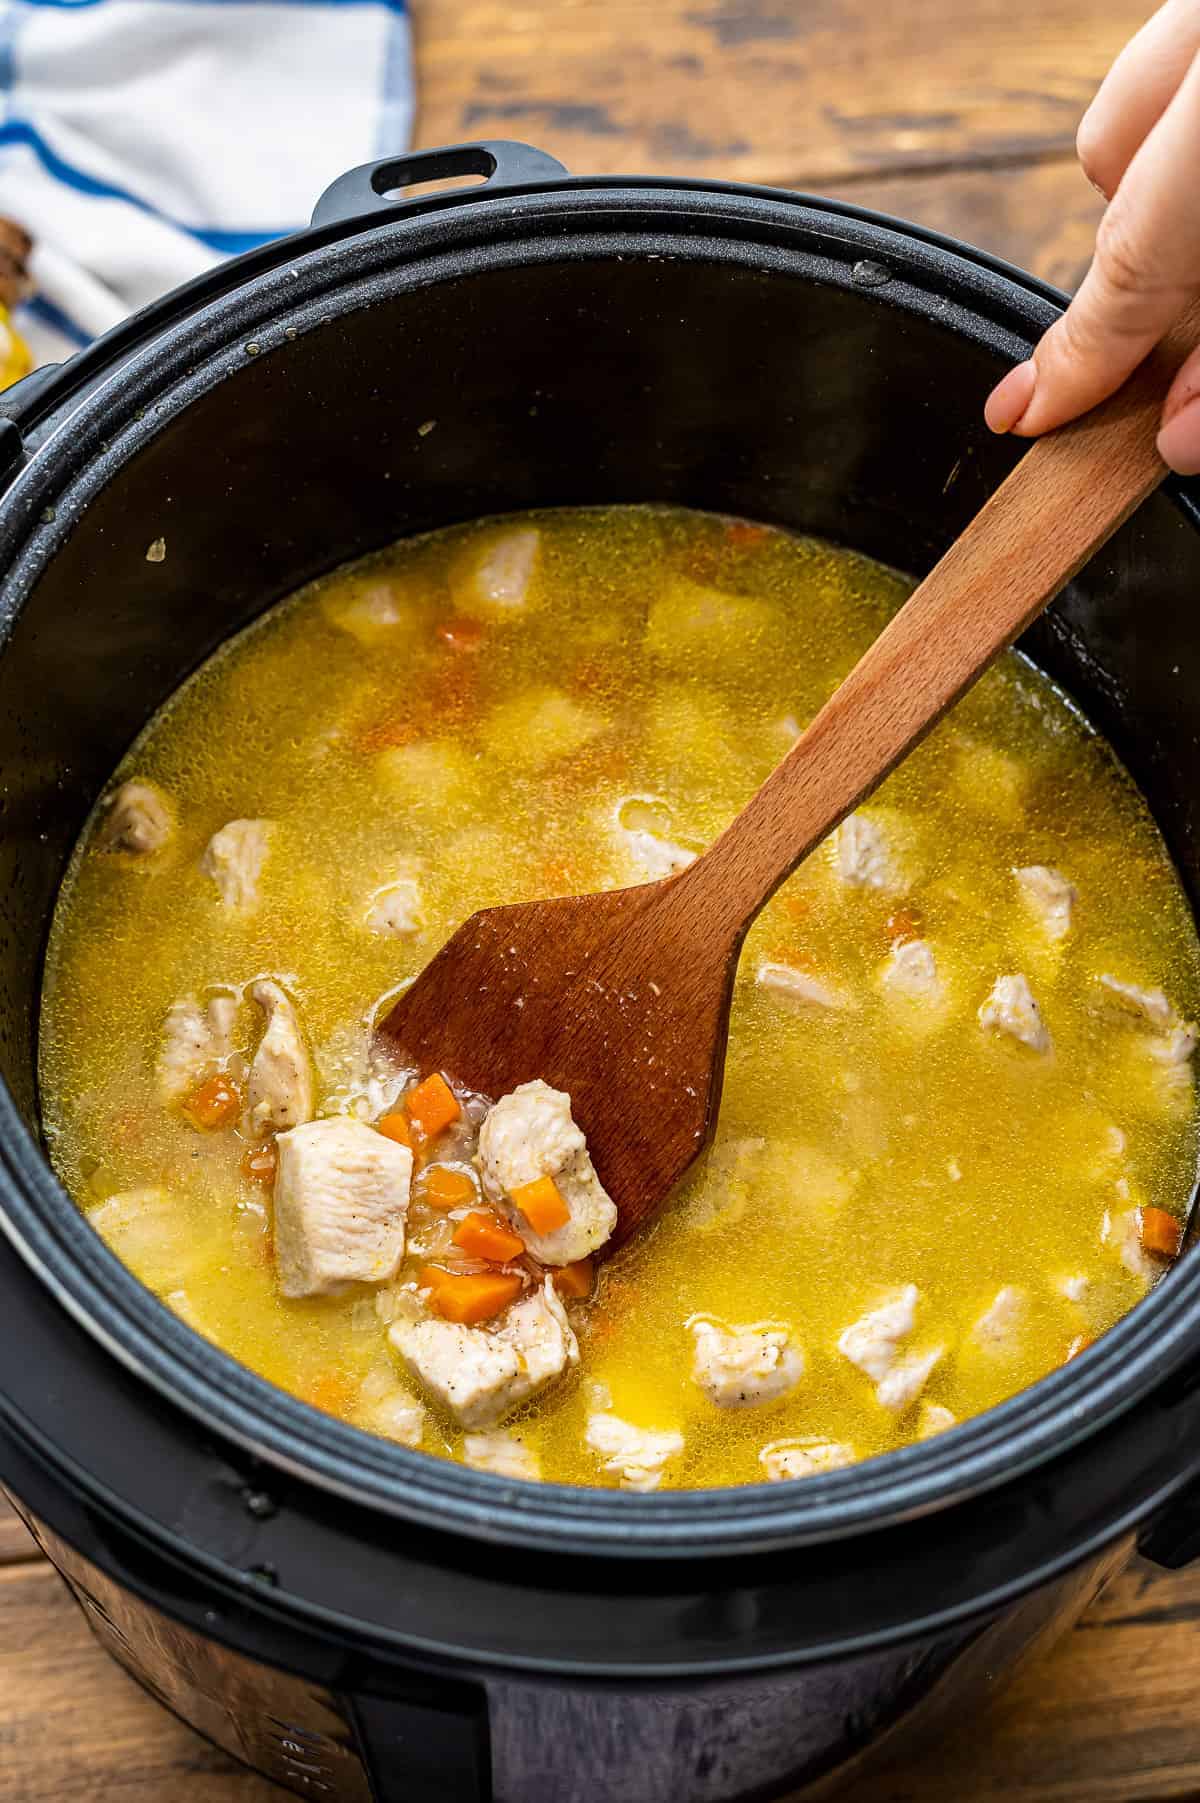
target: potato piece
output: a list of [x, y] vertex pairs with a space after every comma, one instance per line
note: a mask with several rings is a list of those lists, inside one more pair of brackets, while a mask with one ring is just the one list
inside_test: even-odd
[[186, 1203], [163, 1187], [142, 1187], [116, 1193], [88, 1212], [86, 1218], [113, 1251], [148, 1288], [160, 1293], [181, 1288], [203, 1260], [206, 1249]]
[[1025, 817], [1025, 797], [1028, 781], [1028, 772], [1019, 760], [1003, 750], [964, 735], [957, 748], [953, 766], [955, 788], [966, 806], [1005, 827], [1020, 827]]
[[534, 771], [575, 754], [607, 728], [603, 715], [555, 689], [544, 687], [528, 690], [499, 705], [486, 722], [484, 737], [495, 758], [523, 770]]
[[744, 660], [748, 654], [769, 655], [769, 645], [776, 635], [777, 617], [775, 608], [767, 601], [709, 588], [677, 574], [668, 578], [662, 596], [650, 606], [645, 637], [646, 648], [653, 657], [673, 668], [714, 673], [725, 671], [735, 660]]
[[541, 548], [541, 534], [535, 526], [509, 526], [488, 537], [481, 551], [477, 551], [471, 569], [462, 586], [462, 601], [465, 611], [489, 620], [502, 620], [522, 613], [536, 601], [535, 581]]
[[365, 646], [384, 644], [394, 647], [415, 637], [419, 626], [419, 613], [416, 594], [402, 577], [351, 575], [337, 578], [321, 598], [321, 610], [329, 623]]
[[401, 804], [415, 813], [427, 816], [439, 815], [472, 799], [477, 790], [470, 754], [460, 745], [445, 740], [422, 740], [407, 745], [388, 748], [377, 756], [376, 768], [381, 785]]

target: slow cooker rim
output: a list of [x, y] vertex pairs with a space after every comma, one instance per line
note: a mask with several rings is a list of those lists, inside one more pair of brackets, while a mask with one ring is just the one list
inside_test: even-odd
[[[107, 1251], [49, 1169], [6, 1089], [0, 1100], [6, 1203], [0, 1223], [38, 1276], [115, 1357], [215, 1429], [306, 1481], [389, 1512], [447, 1523], [477, 1537], [571, 1545], [655, 1557], [719, 1551], [824, 1541], [942, 1508], [1042, 1463], [1111, 1420], [1184, 1364], [1200, 1301], [1188, 1302], [1186, 1270], [1178, 1270], [1082, 1358], [943, 1439], [793, 1487], [751, 1486], [630, 1498], [595, 1489], [535, 1485], [520, 1499], [501, 1480], [383, 1442], [316, 1412], [256, 1377], [180, 1322]], [[91, 481], [106, 481], [152, 430], [163, 429], [202, 385], [230, 373], [218, 365], [263, 300], [274, 310], [271, 271], [237, 287], [214, 307], [181, 315], [69, 411], [70, 446], [57, 423], [1, 506], [13, 552], [4, 585], [7, 601], [22, 599], [66, 530]], [[902, 289], [925, 297], [910, 252], [915, 242], [969, 276], [986, 270], [993, 304], [1007, 301], [1014, 343], [1044, 322], [1045, 285], [883, 216], [779, 193], [712, 184], [569, 182], [547, 184], [538, 197], [565, 224], [553, 203], [561, 191], [584, 218], [629, 196], [642, 207], [647, 193], [707, 197], [701, 224], [764, 224], [763, 212], [802, 214], [811, 228], [831, 218], [855, 251], [891, 249], [905, 275], [873, 293], [884, 304], [903, 304]], [[356, 242], [392, 275], [436, 281], [438, 260], [463, 256], [463, 243], [448, 252], [432, 231], [432, 256], [411, 254], [431, 207], [372, 228]], [[450, 208], [465, 243], [486, 254], [525, 211], [488, 197], [440, 204], [434, 226]], [[296, 326], [315, 330], [352, 305], [371, 275], [340, 281], [335, 271], [318, 311], [300, 283], [293, 290]], [[220, 323], [221, 349], [197, 355], [190, 335], [206, 312]], [[82, 1281], [87, 1263], [103, 1274], [109, 1318], [99, 1320]], [[711, 239], [680, 236], [676, 255], [713, 256]], [[148, 387], [161, 397], [152, 421], [130, 422]], [[310, 249], [302, 237], [296, 256], [338, 260], [341, 242]], [[1179, 489], [1174, 497], [1195, 524], [1195, 497]], [[855, 281], [845, 243], [841, 243], [842, 285]], [[319, 1462], [293, 1456], [297, 1443], [322, 1453]], [[162, 399], [164, 376], [174, 369], [169, 408]], [[977, 307], [963, 310], [994, 328], [997, 321]], [[102, 428], [110, 449], [92, 460]], [[263, 1422], [274, 1415], [282, 1426], [263, 1435]], [[566, 236], [556, 238], [551, 254], [564, 255]], [[37, 525], [49, 498], [55, 517]], [[40, 1231], [57, 1221], [57, 1237]], [[400, 233], [400, 260], [390, 254]], [[1031, 318], [1030, 299], [1044, 303]]]

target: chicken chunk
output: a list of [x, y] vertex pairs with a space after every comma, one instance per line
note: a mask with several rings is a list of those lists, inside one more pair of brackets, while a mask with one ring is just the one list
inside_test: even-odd
[[238, 998], [230, 993], [215, 994], [204, 1007], [191, 996], [172, 1005], [165, 1018], [156, 1069], [157, 1091], [164, 1105], [176, 1104], [194, 1090], [201, 1081], [226, 1066], [234, 1051], [233, 1037], [238, 1007]]
[[1138, 1207], [1132, 1207], [1112, 1216], [1106, 1210], [1101, 1227], [1101, 1242], [1117, 1252], [1124, 1267], [1132, 1275], [1141, 1279], [1148, 1285], [1158, 1281], [1166, 1267], [1143, 1248], [1141, 1237]]
[[773, 995], [798, 1005], [833, 1010], [842, 1010], [852, 1005], [848, 997], [818, 977], [795, 966], [780, 961], [764, 960], [758, 964], [755, 975], [756, 983]]
[[635, 866], [640, 877], [650, 880], [658, 880], [677, 874], [696, 860], [697, 851], [677, 843], [671, 837], [672, 818], [670, 807], [660, 799], [645, 795], [624, 796], [613, 811], [613, 822], [620, 843]]
[[696, 861], [698, 853], [644, 829], [624, 829], [623, 838], [627, 850], [647, 880], [660, 880], [677, 874]]
[[588, 1446], [600, 1456], [602, 1471], [617, 1478], [622, 1490], [644, 1493], [652, 1492], [660, 1486], [666, 1465], [684, 1450], [683, 1436], [675, 1431], [657, 1431], [640, 1428], [607, 1411], [589, 1414], [585, 1436]]
[[846, 884], [880, 891], [897, 890], [904, 887], [904, 876], [884, 828], [876, 817], [860, 811], [850, 815], [836, 831], [836, 857], [838, 874]]
[[885, 1377], [895, 1363], [900, 1342], [913, 1332], [919, 1295], [916, 1285], [909, 1284], [892, 1300], [870, 1311], [844, 1331], [838, 1341], [838, 1351], [877, 1384]]
[[924, 1401], [921, 1405], [918, 1421], [917, 1436], [918, 1440], [927, 1440], [957, 1425], [957, 1418], [951, 1410], [939, 1404]]
[[943, 1355], [943, 1348], [937, 1347], [922, 1353], [910, 1353], [898, 1359], [876, 1387], [876, 1397], [881, 1406], [898, 1415], [907, 1410], [920, 1394], [933, 1370]]
[[222, 903], [231, 910], [246, 911], [254, 907], [259, 899], [259, 882], [268, 851], [274, 823], [263, 819], [237, 819], [229, 822], [211, 837], [201, 859], [201, 869], [215, 882]]
[[785, 1330], [748, 1327], [727, 1328], [709, 1319], [693, 1319], [689, 1325], [694, 1336], [693, 1377], [698, 1386], [714, 1404], [727, 1409], [773, 1402], [795, 1390], [805, 1371], [804, 1353]]
[[914, 1330], [919, 1291], [911, 1283], [892, 1299], [866, 1314], [844, 1331], [838, 1341], [838, 1351], [875, 1383], [877, 1401], [892, 1413], [901, 1414], [916, 1399], [944, 1352], [941, 1346], [922, 1353], [912, 1352], [901, 1355], [900, 1345]]
[[[544, 1264], [566, 1265], [591, 1254], [608, 1240], [616, 1223], [616, 1208], [600, 1183], [588, 1154], [584, 1135], [572, 1119], [569, 1095], [535, 1079], [499, 1100], [486, 1116], [479, 1134], [479, 1156], [484, 1188], [489, 1197], [509, 1210], [519, 1234], [534, 1257]], [[571, 1216], [564, 1225], [546, 1234], [536, 1233], [512, 1201], [512, 1192], [545, 1176], [553, 1179]]]
[[578, 1343], [550, 1278], [540, 1288], [509, 1307], [495, 1330], [466, 1327], [439, 1319], [399, 1320], [389, 1330], [389, 1338], [412, 1375], [467, 1429], [489, 1429], [579, 1361]]
[[1149, 988], [1122, 981], [1105, 972], [1098, 979], [1101, 984], [1124, 1010], [1139, 1017], [1158, 1032], [1168, 1033], [1179, 1024], [1179, 1018], [1173, 1005], [1161, 988]]
[[266, 1015], [265, 1029], [250, 1066], [244, 1130], [252, 1136], [262, 1136], [274, 1131], [283, 1131], [311, 1121], [314, 1113], [314, 1080], [310, 1056], [302, 1034], [294, 1005], [279, 984], [270, 979], [258, 979], [250, 985], [249, 994]]
[[983, 1350], [995, 1354], [1010, 1354], [1018, 1348], [1020, 1332], [1028, 1314], [1028, 1298], [1023, 1290], [1006, 1284], [997, 1293], [991, 1304], [975, 1323], [970, 1334], [972, 1341]]
[[1043, 865], [1034, 865], [1015, 869], [1014, 874], [1022, 902], [1041, 928], [1047, 940], [1054, 944], [1060, 943], [1070, 932], [1077, 893], [1073, 885], [1057, 870]]
[[372, 898], [364, 919], [364, 924], [369, 931], [382, 936], [405, 937], [419, 933], [423, 924], [423, 911], [421, 893], [417, 882], [410, 878], [403, 878], [378, 891]]
[[767, 1480], [773, 1482], [794, 1480], [846, 1467], [857, 1462], [857, 1454], [853, 1448], [845, 1444], [822, 1440], [805, 1441], [781, 1441], [763, 1448], [759, 1455]]
[[1091, 1287], [1091, 1280], [1084, 1274], [1068, 1274], [1057, 1281], [1055, 1287], [1069, 1301], [1080, 1306], [1087, 1300]]
[[151, 783], [133, 780], [121, 784], [105, 805], [106, 816], [97, 841], [100, 850], [145, 855], [160, 851], [174, 835], [175, 823], [171, 805], [161, 790]]
[[1051, 1040], [1027, 980], [1022, 974], [1001, 976], [997, 979], [987, 1000], [978, 1011], [979, 1024], [988, 1030], [1009, 1035], [1039, 1054], [1045, 1054], [1051, 1050]]
[[504, 531], [489, 544], [476, 564], [473, 577], [471, 603], [475, 610], [484, 618], [501, 619], [521, 611], [528, 605], [529, 591], [541, 545], [541, 534], [536, 527], [517, 527]]
[[282, 1295], [290, 1297], [337, 1294], [350, 1282], [384, 1283], [395, 1276], [403, 1256], [413, 1163], [412, 1151], [351, 1117], [337, 1116], [303, 1124], [279, 1135], [274, 1200], [275, 1259]]
[[465, 1462], [473, 1468], [506, 1478], [533, 1481], [540, 1479], [540, 1464], [535, 1452], [512, 1433], [500, 1431], [465, 1435], [463, 1448]]
[[923, 938], [902, 941], [892, 946], [888, 962], [884, 967], [880, 980], [886, 991], [932, 1009], [942, 1002], [944, 993], [932, 947]]

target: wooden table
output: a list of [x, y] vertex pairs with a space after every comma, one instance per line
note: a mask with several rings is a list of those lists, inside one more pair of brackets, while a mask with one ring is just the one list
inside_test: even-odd
[[[1074, 125], [1112, 56], [1150, 7], [1144, 0], [413, 0], [420, 104], [418, 144], [519, 136], [554, 152], [576, 173], [659, 172], [782, 184], [845, 197], [969, 239], [1069, 288], [1085, 268], [1100, 206], [1073, 163]], [[1200, 1572], [1167, 1575], [1139, 1562], [1116, 1581], [1062, 1646], [1027, 1669], [979, 1721], [920, 1760], [853, 1789], [860, 1803], [1128, 1803], [1200, 1798], [1200, 1726], [1194, 1696], [1200, 1664]], [[57, 1580], [14, 1519], [0, 1515], [0, 1798], [5, 1803], [267, 1803], [282, 1793], [229, 1762], [152, 1703], [96, 1649]]]

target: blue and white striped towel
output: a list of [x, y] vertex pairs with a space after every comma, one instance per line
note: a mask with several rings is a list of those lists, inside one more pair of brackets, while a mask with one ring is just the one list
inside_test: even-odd
[[35, 241], [31, 270], [39, 295], [21, 314], [21, 325], [40, 362], [60, 358], [172, 287], [234, 254], [305, 224], [322, 189], [345, 168], [407, 148], [413, 109], [409, 26], [403, 0], [0, 0], [0, 213], [22, 224]]

